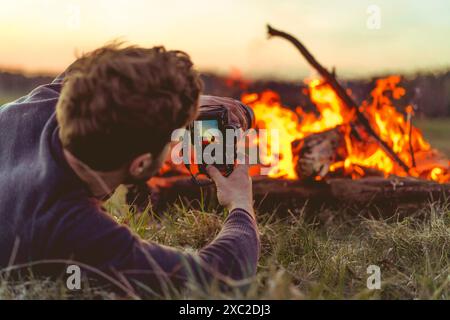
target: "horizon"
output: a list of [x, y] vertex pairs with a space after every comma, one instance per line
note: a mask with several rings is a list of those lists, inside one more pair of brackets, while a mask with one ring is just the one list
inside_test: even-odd
[[0, 45], [0, 67], [29, 74], [56, 74], [64, 70], [75, 58], [76, 54], [92, 50], [114, 39], [119, 39], [142, 46], [164, 45], [167, 49], [180, 49], [190, 54], [199, 71], [225, 75], [232, 69], [239, 69], [246, 79], [272, 79], [294, 81], [310, 76], [311, 69], [292, 45], [281, 39], [266, 39], [266, 24], [270, 24], [299, 38], [317, 59], [328, 69], [335, 67], [339, 76], [346, 79], [375, 77], [384, 74], [409, 74], [450, 70], [450, 44], [447, 40], [450, 30], [450, 22], [446, 15], [450, 8], [450, 4], [442, 0], [432, 0], [427, 2], [398, 0], [394, 3], [388, 0], [367, 1], [347, 0], [346, 5], [307, 0], [300, 3], [289, 0], [283, 0], [276, 3], [269, 1], [219, 1], [212, 3], [205, 1], [151, 1], [135, 0], [131, 2], [116, 0], [90, 2], [86, 0], [20, 0], [12, 2], [1, 0], [0, 29], [9, 31], [2, 33], [3, 39]]
[[[354, 76], [348, 75], [341, 76], [337, 71], [336, 74], [341, 80], [348, 81], [365, 81], [372, 79], [384, 78], [393, 75], [398, 75], [406, 79], [411, 79], [423, 75], [442, 75], [450, 72], [450, 66], [445, 68], [435, 69], [423, 69], [411, 70], [404, 72], [380, 71], [379, 73], [367, 74], [362, 74]], [[255, 77], [249, 77], [235, 78], [250, 82], [267, 81], [294, 83], [300, 81], [304, 82], [304, 81], [313, 77], [313, 73], [318, 76], [313, 70], [312, 72], [303, 76], [299, 76], [296, 78], [286, 78], [267, 75], [263, 75]], [[37, 71], [30, 71], [22, 69], [6, 67], [0, 65], [0, 73], [8, 73], [20, 75], [31, 78], [36, 77], [57, 77], [61, 72], [54, 72], [35, 70]], [[229, 72], [225, 72], [206, 70], [197, 70], [202, 75], [210, 75], [222, 78], [233, 78], [232, 73], [237, 69], [233, 68], [230, 68]]]

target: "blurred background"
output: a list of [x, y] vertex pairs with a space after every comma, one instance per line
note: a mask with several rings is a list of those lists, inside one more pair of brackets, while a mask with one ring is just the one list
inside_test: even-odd
[[399, 109], [411, 103], [416, 109], [415, 123], [425, 131], [425, 135], [438, 147], [450, 154], [450, 63], [450, 2], [443, 0], [414, 1], [398, 0], [345, 0], [341, 1], [305, 0], [249, 0], [245, 1], [225, 0], [208, 1], [167, 0], [163, 1], [143, 0], [0, 0], [0, 105], [25, 94], [38, 85], [49, 81], [68, 66], [77, 56], [115, 39], [145, 46], [163, 45], [169, 49], [180, 49], [190, 54], [202, 75], [207, 93], [239, 98], [243, 92], [257, 92], [267, 89], [277, 90], [284, 104], [292, 108], [301, 105], [307, 109], [310, 102], [302, 92], [305, 78], [312, 76], [313, 72], [291, 44], [281, 39], [267, 40], [266, 23], [298, 37], [326, 68], [334, 68], [340, 81], [351, 89], [356, 99], [361, 101], [368, 97], [376, 78], [396, 73], [403, 77], [402, 84], [408, 94], [400, 101]]

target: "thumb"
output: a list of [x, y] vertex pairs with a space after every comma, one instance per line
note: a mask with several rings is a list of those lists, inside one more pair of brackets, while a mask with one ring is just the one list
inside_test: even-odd
[[221, 182], [225, 179], [217, 168], [211, 165], [208, 165], [206, 168], [207, 171], [209, 176], [217, 183]]

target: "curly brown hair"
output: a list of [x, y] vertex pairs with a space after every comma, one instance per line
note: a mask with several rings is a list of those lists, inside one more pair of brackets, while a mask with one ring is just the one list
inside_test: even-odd
[[168, 142], [173, 130], [184, 126], [195, 118], [198, 110], [198, 100], [201, 89], [201, 82], [188, 55], [180, 51], [167, 51], [164, 47], [142, 48], [134, 46], [123, 47], [118, 43], [112, 43], [80, 57], [68, 68], [56, 110], [60, 139], [64, 148], [93, 169], [100, 171], [109, 171], [117, 169], [126, 164], [138, 155], [149, 152], [156, 158]]

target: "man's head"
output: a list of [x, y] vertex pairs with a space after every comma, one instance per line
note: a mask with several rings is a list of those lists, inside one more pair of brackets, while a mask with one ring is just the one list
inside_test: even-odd
[[57, 107], [57, 119], [60, 129], [59, 135], [63, 148], [90, 168], [99, 172], [110, 172], [120, 170], [126, 170], [130, 180], [146, 178], [153, 171], [157, 169], [166, 152], [172, 131], [185, 125], [196, 117], [198, 109], [198, 100], [201, 88], [201, 82], [188, 55], [179, 51], [166, 51], [162, 46], [148, 49], [136, 47], [122, 47], [116, 44], [111, 44], [96, 50], [81, 57], [69, 67]]

